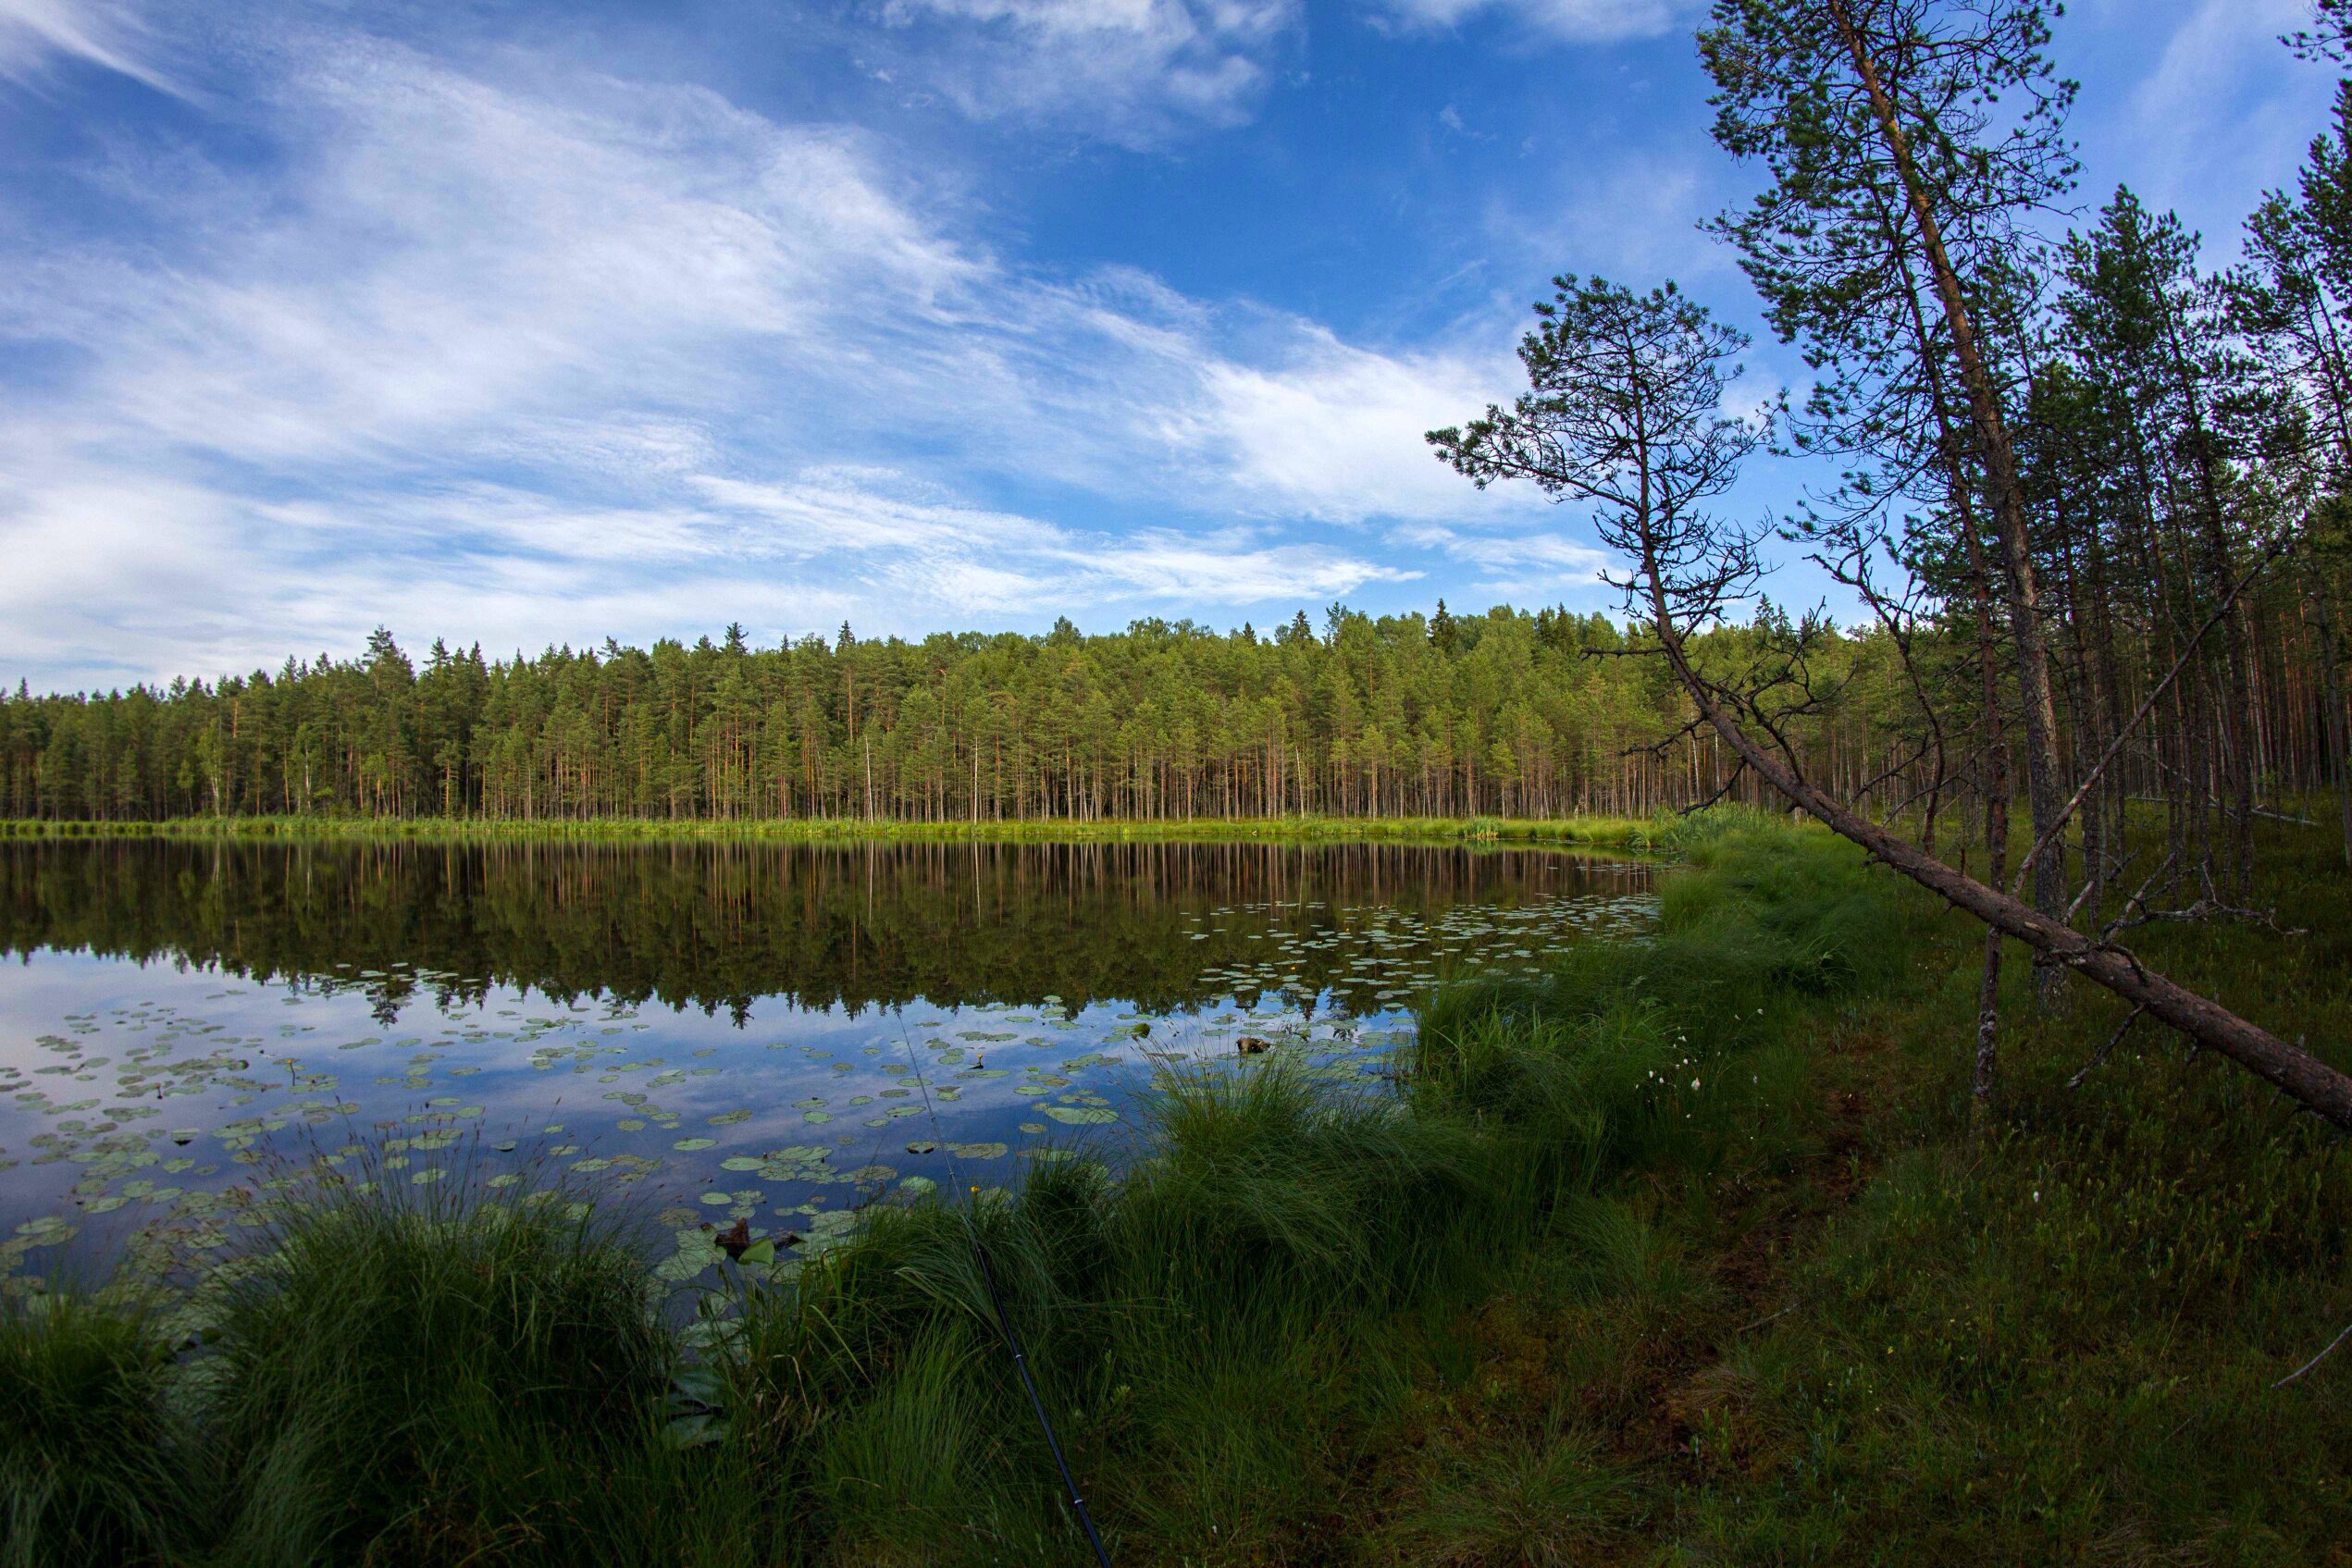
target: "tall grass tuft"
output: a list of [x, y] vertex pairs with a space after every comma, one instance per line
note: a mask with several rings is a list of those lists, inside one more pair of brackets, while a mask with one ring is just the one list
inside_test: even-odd
[[262, 1248], [226, 1291], [209, 1427], [229, 1463], [227, 1554], [239, 1562], [275, 1565], [377, 1558], [414, 1562], [544, 1560], [557, 1542], [581, 1537], [596, 1499], [650, 1436], [675, 1352], [650, 1315], [644, 1262], [610, 1229], [549, 1191], [509, 1202], [454, 1189], [365, 1184], [327, 1186], [308, 1201], [284, 1206]]
[[1481, 1452], [1451, 1454], [1442, 1462], [1423, 1497], [1393, 1528], [1392, 1535], [1412, 1562], [1459, 1568], [1566, 1568], [1586, 1561], [1631, 1513], [1628, 1477], [1608, 1461], [1594, 1435], [1565, 1429], [1554, 1420], [1529, 1438], [1509, 1439]]
[[136, 1305], [108, 1306], [77, 1296], [56, 1294], [0, 1303], [0, 1507], [5, 1534], [0, 1561], [9, 1568], [80, 1568], [86, 1564], [164, 1563], [196, 1522], [198, 1488], [190, 1469], [197, 1458], [171, 1405], [174, 1356], [148, 1314]]

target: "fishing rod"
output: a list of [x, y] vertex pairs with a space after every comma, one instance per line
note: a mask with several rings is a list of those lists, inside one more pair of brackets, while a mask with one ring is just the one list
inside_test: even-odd
[[952, 1180], [964, 1189], [964, 1202], [958, 1206], [968, 1239], [978, 1262], [999, 1334], [1009, 1350], [1023, 1388], [1056, 1463], [1064, 1493], [1100, 1568], [1111, 1568], [1111, 1559], [1092, 1519], [1026, 1359], [1025, 1351], [1006, 1307], [987, 1253], [973, 1218], [979, 1190], [977, 1184], [965, 1185], [950, 1142], [945, 1136], [914, 1045], [901, 1019], [901, 1037], [935, 1139], [947, 1156]]

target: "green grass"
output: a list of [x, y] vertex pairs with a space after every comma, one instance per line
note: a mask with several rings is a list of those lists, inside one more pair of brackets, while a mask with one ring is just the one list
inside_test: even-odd
[[881, 842], [1332, 842], [1363, 841], [1538, 843], [1640, 849], [1671, 837], [1678, 820], [1593, 816], [1550, 819], [1366, 818], [1314, 816], [1104, 821], [910, 821], [850, 818], [712, 820], [603, 819], [398, 818], [324, 815], [304, 817], [199, 817], [148, 821], [0, 820], [0, 838], [215, 837], [303, 840], [337, 839], [523, 840], [611, 842], [705, 839], [796, 843]]
[[158, 1561], [194, 1524], [202, 1461], [167, 1399], [176, 1367], [161, 1329], [139, 1302], [103, 1308], [71, 1296], [0, 1304], [0, 1562], [9, 1565]]
[[[2226, 1068], [2137, 1035], [2080, 1091], [2065, 1085], [2119, 1015], [2096, 994], [2041, 1015], [2012, 1000], [2002, 1110], [1986, 1126], [1967, 1115], [1976, 933], [1824, 835], [1748, 817], [1690, 824], [1653, 941], [1573, 948], [1540, 981], [1455, 988], [1431, 1000], [1401, 1094], [1335, 1093], [1273, 1056], [1245, 1073], [1165, 1080], [1152, 1115], [1156, 1152], [1117, 1173], [1082, 1156], [1041, 1164], [1010, 1196], [890, 1205], [785, 1290], [736, 1283], [687, 1330], [654, 1314], [631, 1232], [573, 1197], [332, 1188], [295, 1204], [206, 1297], [216, 1341], [172, 1347], [156, 1315], [99, 1297], [17, 1308], [0, 1338], [0, 1400], [13, 1413], [0, 1470], [16, 1562], [1064, 1564], [1086, 1560], [1003, 1343], [974, 1248], [983, 1248], [1096, 1515], [1122, 1564], [2321, 1562], [2352, 1561], [2352, 1350], [2274, 1389], [2352, 1316], [2352, 1155]], [[2149, 932], [2149, 957], [2340, 1056], [2352, 966], [2346, 886], [2323, 842], [2272, 844], [2272, 894], [2309, 939], [2216, 927]]]
[[636, 1472], [676, 1349], [648, 1316], [643, 1266], [629, 1246], [552, 1192], [519, 1203], [478, 1202], [393, 1181], [362, 1194], [339, 1182], [287, 1208], [251, 1264], [224, 1290], [205, 1427], [227, 1462], [225, 1552], [232, 1562], [290, 1564], [357, 1559], [364, 1549], [403, 1562], [499, 1560], [528, 1542], [531, 1556], [569, 1555], [593, 1528], [597, 1507], [616, 1473]]
[[[1714, 1405], [1692, 1437], [1705, 1457], [1679, 1483], [1672, 1538], [1696, 1561], [1871, 1561], [1900, 1554], [1937, 1562], [2344, 1562], [2352, 1556], [2352, 1365], [2338, 1355], [2286, 1388], [2272, 1387], [2352, 1321], [2352, 1161], [2341, 1138], [2277, 1105], [2265, 1085], [2148, 1030], [2076, 1090], [2067, 1085], [2123, 1016], [2120, 1005], [2086, 988], [2047, 1015], [2012, 995], [2003, 1115], [1974, 1139], [1965, 1125], [1969, 994], [1964, 926], [1920, 955], [1919, 982], [1841, 1018], [1832, 1043], [1859, 1054], [1842, 1068], [1852, 1093], [1870, 1100], [1849, 1158], [1867, 1176], [1776, 1283], [1769, 1302], [1788, 1315], [1723, 1356]], [[2144, 957], [2342, 1062], [2352, 1008], [2347, 886], [2328, 836], [2284, 830], [2267, 846], [2271, 896], [2308, 935], [2291, 941], [2259, 927], [2210, 926], [2135, 932]]]

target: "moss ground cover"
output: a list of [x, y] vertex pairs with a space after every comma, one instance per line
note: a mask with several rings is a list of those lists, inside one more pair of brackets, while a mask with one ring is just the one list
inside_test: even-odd
[[[2352, 1534], [2352, 1356], [2274, 1388], [2352, 1318], [2352, 1155], [2222, 1068], [2136, 1033], [2072, 1088], [2121, 1012], [2087, 994], [2040, 1015], [2013, 1000], [2002, 1110], [1973, 1128], [1965, 1106], [1975, 936], [1826, 838], [1775, 823], [1716, 818], [1690, 828], [1653, 940], [1575, 947], [1547, 973], [1445, 991], [1425, 1008], [1413, 1068], [1398, 1091], [1333, 1091], [1271, 1055], [1244, 1072], [1167, 1078], [1151, 1110], [1156, 1153], [1115, 1172], [1073, 1148], [1002, 1198], [885, 1204], [783, 1290], [734, 1267], [687, 1326], [653, 1314], [626, 1212], [463, 1187], [330, 1191], [285, 1214], [192, 1303], [123, 1302], [105, 1291], [15, 1303], [0, 1328], [0, 1407], [34, 1412], [0, 1447], [0, 1494], [16, 1562], [1076, 1563], [1083, 1555], [1002, 1343], [975, 1248], [983, 1249], [1118, 1562], [1133, 1563], [2344, 1562]], [[2346, 883], [2321, 846], [2284, 835], [2268, 858], [2284, 920], [2308, 935], [2202, 926], [2148, 933], [2151, 956], [2287, 1031], [2334, 1043], [2349, 1012]]]

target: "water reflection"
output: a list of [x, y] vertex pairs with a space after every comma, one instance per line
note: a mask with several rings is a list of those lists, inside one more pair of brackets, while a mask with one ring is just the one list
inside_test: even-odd
[[461, 1161], [542, 1159], [574, 1176], [641, 1191], [677, 1232], [671, 1278], [688, 1278], [709, 1259], [698, 1222], [749, 1218], [824, 1239], [858, 1204], [946, 1179], [953, 1158], [1001, 1179], [1079, 1135], [1116, 1147], [1135, 1093], [1159, 1064], [1282, 1058], [1337, 1081], [1376, 1087], [1408, 1032], [1410, 996], [1444, 974], [1533, 964], [1558, 943], [1646, 918], [1649, 870], [1530, 850], [1376, 845], [596, 846], [19, 841], [0, 846], [0, 945], [19, 957], [0, 985], [0, 1271], [52, 1268], [72, 1241], [94, 1256], [165, 1216], [199, 1250], [229, 1242], [244, 1198], [296, 1151], [350, 1161], [363, 1143], [389, 1151], [383, 1179], [435, 1182]]
[[[1133, 844], [770, 846], [703, 842], [641, 846], [194, 843], [127, 840], [0, 844], [0, 947], [21, 955], [47, 947], [211, 965], [256, 980], [329, 979], [362, 985], [389, 1019], [422, 986], [460, 998], [502, 983], [564, 1000], [589, 994], [743, 1012], [762, 996], [812, 1008], [882, 1005], [1130, 1001], [1152, 1010], [1201, 1004], [1218, 990], [1202, 974], [1253, 955], [1251, 934], [1290, 910], [1311, 924], [1336, 924], [1335, 909], [1381, 907], [1425, 915], [1460, 905], [1511, 908], [1580, 894], [1646, 888], [1648, 868], [1529, 850], [1382, 845], [1312, 846]], [[1257, 913], [1193, 944], [1192, 918], [1232, 905]], [[1319, 954], [1302, 968], [1308, 984], [1338, 971]]]

